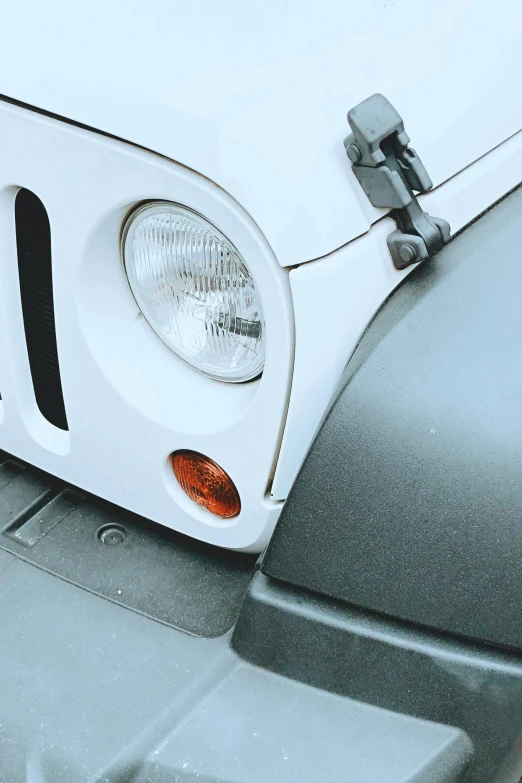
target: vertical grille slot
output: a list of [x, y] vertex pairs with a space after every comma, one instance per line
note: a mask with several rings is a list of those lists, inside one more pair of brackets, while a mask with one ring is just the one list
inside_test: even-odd
[[68, 430], [61, 383], [55, 328], [53, 292], [50, 225], [47, 213], [43, 204], [37, 196], [29, 190], [21, 189], [16, 196], [15, 205], [16, 236], [21, 299], [27, 348], [36, 402], [41, 413], [53, 425], [63, 430]]

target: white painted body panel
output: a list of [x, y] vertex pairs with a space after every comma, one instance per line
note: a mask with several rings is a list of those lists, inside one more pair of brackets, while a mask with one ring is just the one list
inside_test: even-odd
[[[367, 5], [328, 0], [266, 0], [180, 3], [169, 0], [91, 2], [77, 7], [60, 0], [43, 4], [32, 1], [3, 8], [3, 38], [0, 50], [0, 94], [118, 137], [141, 148], [0, 102], [0, 393], [0, 447], [74, 484], [193, 537], [230, 548], [259, 551], [264, 547], [343, 371], [370, 319], [409, 271], [395, 271], [385, 241], [394, 224], [369, 204], [353, 174], [343, 149], [347, 110], [375, 91], [383, 92], [401, 113], [413, 144], [437, 187], [421, 199], [426, 211], [449, 220], [453, 234], [522, 180], [522, 105], [520, 94], [522, 6], [511, 0], [490, 4], [460, 0], [430, 4], [407, 0], [375, 0]], [[201, 376], [168, 351], [139, 314], [119, 260], [119, 230], [128, 210], [141, 200], [163, 198], [189, 205], [215, 223], [236, 245], [256, 279], [267, 320], [267, 361], [262, 379], [246, 385], [223, 384]], [[19, 297], [13, 215], [13, 198], [19, 186], [31, 188], [45, 203], [51, 222], [57, 340], [69, 433], [55, 429], [39, 414], [32, 391]], [[211, 456], [234, 478], [241, 496], [243, 510], [237, 519], [221, 523], [184, 497], [168, 466], [168, 455], [177, 448], [191, 448]]]
[[[9, 151], [0, 161], [0, 448], [99, 496], [198, 539], [230, 548], [260, 552], [273, 530], [281, 506], [266, 497], [284, 423], [293, 361], [293, 315], [287, 271], [278, 265], [269, 246], [252, 219], [224, 191], [197, 174], [153, 154], [85, 130], [0, 102], [0, 148]], [[262, 378], [247, 384], [224, 384], [208, 378], [190, 368], [165, 347], [141, 315], [130, 290], [120, 257], [120, 230], [126, 214], [136, 203], [152, 197], [180, 202], [203, 214], [228, 236], [248, 263], [264, 305], [267, 356]], [[14, 199], [18, 186], [29, 188], [42, 199], [50, 218], [56, 331], [61, 376], [69, 433], [55, 428], [40, 413], [35, 401], [25, 341], [16, 255]], [[237, 484], [242, 503], [241, 513], [231, 520], [221, 520], [189, 500], [175, 480], [168, 458], [173, 451], [185, 448], [202, 452], [221, 464]]]
[[66, 0], [29, 0], [23, 3], [4, 3], [2, 10], [2, 44], [0, 48], [0, 93], [143, 146], [203, 174], [235, 198], [259, 226], [281, 265], [288, 266], [324, 256], [365, 232], [382, 213], [370, 207], [351, 172], [341, 141], [347, 133], [346, 111], [374, 92], [383, 92], [403, 116], [409, 133], [436, 186], [449, 178], [522, 128], [522, 103], [519, 99], [522, 5], [516, 0], [441, 0], [431, 3], [414, 0], [370, 0], [362, 4], [343, 0], [191, 0], [95, 0], [72, 4]]

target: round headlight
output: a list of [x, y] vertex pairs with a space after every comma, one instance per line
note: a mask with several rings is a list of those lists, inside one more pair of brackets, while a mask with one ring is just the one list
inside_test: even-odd
[[122, 241], [123, 259], [130, 287], [142, 314], [163, 342], [184, 361], [202, 373], [223, 381], [237, 382], [250, 380], [261, 373], [264, 361], [264, 323], [260, 300], [253, 280], [237, 249], [219, 230], [199, 214], [185, 207], [170, 202], [153, 202], [139, 207], [129, 218], [124, 228]]

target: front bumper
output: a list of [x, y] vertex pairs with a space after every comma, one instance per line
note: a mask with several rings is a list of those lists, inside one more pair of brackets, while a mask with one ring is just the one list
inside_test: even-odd
[[[90, 498], [70, 500], [72, 509], [30, 547], [21, 543], [28, 531], [43, 530], [55, 512], [64, 488], [38, 471], [5, 459], [0, 468], [0, 681], [0, 782], [5, 783], [124, 783], [152, 783], [210, 781], [217, 783], [332, 783], [410, 782], [451, 783], [457, 780], [469, 757], [469, 741], [460, 730], [378, 708], [301, 683], [245, 662], [231, 649], [229, 629], [233, 625], [254, 565], [253, 559], [201, 546], [179, 535], [158, 545], [162, 533], [151, 524]], [[157, 579], [149, 558], [163, 551], [170, 560], [170, 606], [161, 608]], [[124, 527], [128, 537], [118, 546], [103, 546], [95, 532], [109, 520]], [[306, 665], [306, 647], [300, 652], [300, 668]], [[146, 561], [142, 570], [136, 567], [142, 553]]]

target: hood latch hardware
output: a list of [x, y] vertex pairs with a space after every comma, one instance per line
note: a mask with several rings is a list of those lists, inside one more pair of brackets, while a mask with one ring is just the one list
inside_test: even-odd
[[374, 94], [348, 112], [348, 121], [352, 132], [344, 141], [346, 152], [353, 165], [353, 170], [370, 203], [375, 207], [391, 209], [391, 216], [397, 224], [397, 229], [388, 236], [387, 243], [395, 268], [401, 269], [425, 260], [436, 254], [450, 238], [450, 227], [447, 221], [429, 215], [423, 211], [414, 193], [425, 193], [432, 188], [432, 182], [424, 166], [414, 150], [409, 147], [410, 139], [404, 129], [403, 120], [389, 101], [382, 94]]

